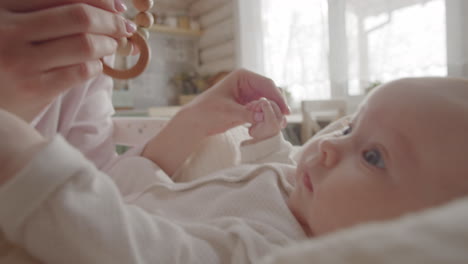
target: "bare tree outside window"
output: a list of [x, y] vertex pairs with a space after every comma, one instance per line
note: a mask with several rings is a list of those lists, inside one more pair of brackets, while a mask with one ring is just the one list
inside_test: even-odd
[[[347, 76], [338, 76], [347, 80], [347, 95], [363, 94], [369, 86], [377, 82], [389, 81], [396, 78], [427, 75], [436, 76], [443, 76], [447, 74], [445, 0], [288, 0], [262, 0], [262, 14], [264, 38], [264, 57], [265, 73], [281, 86], [288, 90], [294, 100], [298, 101], [306, 99], [326, 99], [332, 97], [332, 85], [337, 80], [331, 80], [330, 68], [342, 64], [347, 64]], [[330, 56], [330, 31], [344, 32], [346, 41], [339, 43], [348, 53], [347, 57]], [[345, 13], [346, 29], [341, 31], [331, 28], [329, 15], [341, 5], [345, 3], [346, 9]]]

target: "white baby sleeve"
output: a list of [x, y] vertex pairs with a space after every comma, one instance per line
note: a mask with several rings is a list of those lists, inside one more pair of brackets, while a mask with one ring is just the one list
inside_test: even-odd
[[94, 263], [104, 264], [109, 263], [189, 263], [216, 263], [216, 256], [206, 243], [202, 243], [178, 226], [159, 216], [151, 215], [137, 207], [123, 203], [118, 191], [111, 179], [99, 171], [78, 152], [62, 139], [58, 137], [37, 154], [28, 165], [13, 179], [0, 188], [0, 228], [11, 242], [23, 248], [30, 254], [44, 263], [52, 264], [57, 263], [87, 264]]
[[293, 146], [287, 141], [283, 137], [280, 132], [278, 135], [256, 143], [242, 146], [240, 147], [241, 155], [241, 163], [254, 163], [258, 164], [274, 162], [294, 165], [297, 163], [292, 159], [291, 154], [293, 151]]

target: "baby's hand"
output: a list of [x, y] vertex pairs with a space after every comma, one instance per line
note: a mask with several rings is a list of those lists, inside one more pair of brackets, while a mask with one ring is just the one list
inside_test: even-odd
[[281, 113], [280, 109], [274, 101], [270, 101], [264, 98], [256, 101], [253, 101], [246, 105], [247, 109], [251, 111], [254, 116], [255, 121], [249, 129], [249, 135], [252, 136], [252, 139], [243, 142], [242, 145], [251, 144], [270, 138], [280, 133], [282, 129], [286, 126], [286, 120], [285, 116]]

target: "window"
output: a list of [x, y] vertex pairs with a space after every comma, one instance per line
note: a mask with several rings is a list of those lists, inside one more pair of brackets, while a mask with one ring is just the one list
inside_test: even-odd
[[398, 78], [413, 76], [442, 76], [447, 75], [445, 19], [445, 6], [443, 0], [423, 1], [410, 1], [406, 0], [395, 6], [383, 5], [387, 2], [395, 3], [399, 1], [381, 1], [380, 6], [376, 5], [368, 7], [353, 5], [353, 1], [348, 1], [347, 12], [347, 23], [349, 67], [349, 94], [353, 95], [361, 93], [363, 88], [368, 87], [374, 83], [384, 82]]
[[273, 79], [281, 87], [286, 88], [291, 92], [293, 97], [301, 97], [305, 95], [321, 98], [326, 98], [330, 96], [330, 86], [327, 53], [328, 26], [326, 22], [328, 18], [327, 1], [319, 0], [264, 0], [263, 4], [264, 60], [264, 68], [266, 75]]
[[[366, 89], [376, 83], [388, 81], [396, 78], [427, 75], [440, 76], [447, 75], [445, 19], [445, 0], [439, 0], [319, 0], [262, 0], [262, 12], [264, 39], [264, 65], [265, 74], [273, 79], [279, 86], [286, 87], [296, 101], [307, 99], [324, 99], [340, 95], [356, 95], [364, 93]], [[342, 88], [344, 93], [333, 91]], [[344, 16], [341, 21], [339, 16]]]

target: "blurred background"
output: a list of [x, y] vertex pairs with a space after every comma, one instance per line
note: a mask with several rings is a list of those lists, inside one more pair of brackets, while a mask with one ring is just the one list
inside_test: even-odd
[[[379, 84], [401, 77], [424, 76], [449, 76], [468, 77], [468, 37], [467, 26], [468, 1], [458, 0], [205, 0], [156, 0], [152, 12], [156, 23], [149, 31], [149, 41], [153, 54], [150, 67], [143, 75], [133, 80], [115, 82], [115, 104], [118, 109], [146, 112], [152, 115], [171, 115], [178, 110], [177, 106], [186, 103], [224, 77], [228, 72], [241, 67], [266, 75], [282, 88], [297, 116], [289, 118], [291, 123], [298, 124], [303, 123], [304, 101], [340, 100], [345, 102], [345, 113], [353, 112], [366, 93]], [[122, 67], [129, 67], [137, 58], [127, 57], [116, 60]], [[126, 14], [130, 19], [137, 14], [129, 1], [130, 10]]]

